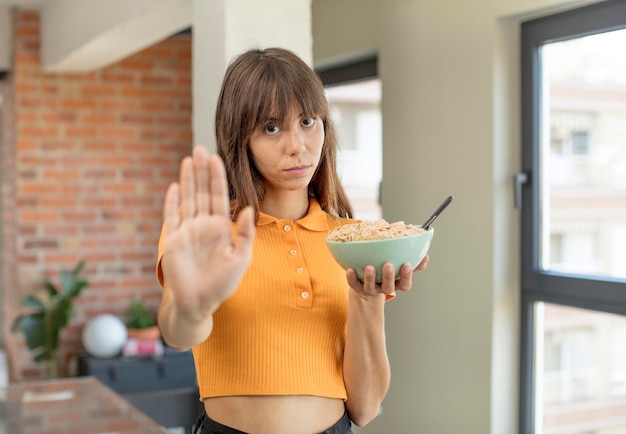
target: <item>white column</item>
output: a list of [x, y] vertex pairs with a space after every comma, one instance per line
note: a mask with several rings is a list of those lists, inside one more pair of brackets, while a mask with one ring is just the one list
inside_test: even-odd
[[193, 0], [193, 129], [194, 143], [206, 146], [211, 152], [215, 152], [215, 141], [214, 126], [215, 108], [225, 70], [234, 57], [247, 49], [277, 46], [289, 49], [298, 54], [308, 64], [312, 64], [311, 0], [267, 0], [260, 2], [256, 0]]
[[0, 7], [0, 73], [8, 71], [11, 67], [11, 55], [12, 51], [11, 42], [11, 34], [12, 30], [9, 15], [9, 9], [5, 7]]

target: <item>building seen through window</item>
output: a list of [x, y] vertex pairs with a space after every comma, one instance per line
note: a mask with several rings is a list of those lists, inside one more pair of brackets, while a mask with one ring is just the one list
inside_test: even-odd
[[626, 223], [626, 63], [623, 56], [615, 55], [626, 47], [626, 29], [546, 44], [541, 51], [544, 68], [545, 98], [544, 127], [549, 139], [544, 147], [546, 151], [542, 171], [544, 185], [542, 190], [545, 194], [542, 224], [544, 234], [542, 246], [542, 267], [547, 270], [626, 278]]
[[381, 95], [381, 83], [377, 77], [365, 80], [335, 85], [326, 87], [327, 96], [331, 109], [331, 115], [335, 123], [340, 147], [338, 155], [338, 168], [343, 184], [354, 207], [355, 217], [359, 219], [372, 220], [381, 218], [382, 214], [379, 202], [380, 184], [382, 180], [382, 119], [380, 107]]

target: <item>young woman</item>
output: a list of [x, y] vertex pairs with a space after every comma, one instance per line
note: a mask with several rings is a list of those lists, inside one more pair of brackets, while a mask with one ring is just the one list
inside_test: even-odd
[[[158, 277], [164, 289], [158, 318], [163, 337], [169, 345], [182, 350], [192, 347], [200, 392], [205, 409], [199, 427], [202, 433], [269, 433], [274, 434], [351, 433], [351, 421], [362, 427], [376, 417], [391, 380], [384, 333], [384, 303], [398, 290], [410, 290], [414, 270], [407, 264], [402, 268], [400, 280], [395, 281], [392, 265], [387, 263], [382, 284], [376, 284], [373, 266], [359, 282], [353, 270], [344, 271], [333, 259], [323, 241], [331, 229], [352, 221], [352, 208], [336, 174], [336, 138], [322, 84], [315, 73], [292, 52], [277, 48], [249, 51], [239, 56], [226, 71], [216, 111], [217, 154], [210, 157], [202, 146], [181, 162], [179, 182], [168, 187], [164, 208], [164, 228], [159, 245]], [[415, 270], [426, 268], [427, 257]]]

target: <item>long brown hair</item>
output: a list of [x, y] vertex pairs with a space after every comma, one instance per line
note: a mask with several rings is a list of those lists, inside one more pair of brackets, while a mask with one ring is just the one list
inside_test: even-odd
[[217, 152], [225, 163], [234, 218], [247, 205], [254, 207], [257, 216], [265, 193], [262, 177], [253, 163], [249, 148], [250, 139], [269, 114], [285, 119], [293, 105], [297, 104], [307, 116], [318, 116], [324, 123], [325, 138], [319, 165], [309, 185], [309, 194], [316, 198], [325, 211], [341, 217], [353, 217], [353, 210], [336, 170], [337, 140], [323, 86], [317, 74], [293, 52], [280, 48], [252, 49], [238, 56], [226, 71], [217, 105], [215, 126], [216, 130]]

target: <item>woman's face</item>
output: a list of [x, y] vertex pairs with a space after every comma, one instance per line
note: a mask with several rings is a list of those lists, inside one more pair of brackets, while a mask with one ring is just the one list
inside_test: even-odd
[[270, 195], [283, 192], [305, 190], [308, 194], [308, 186], [319, 164], [324, 141], [324, 130], [323, 121], [318, 117], [312, 117], [304, 114], [295, 109], [290, 111], [289, 119], [279, 119], [268, 117], [253, 134], [250, 140], [250, 148], [255, 166], [263, 177], [266, 195]]

